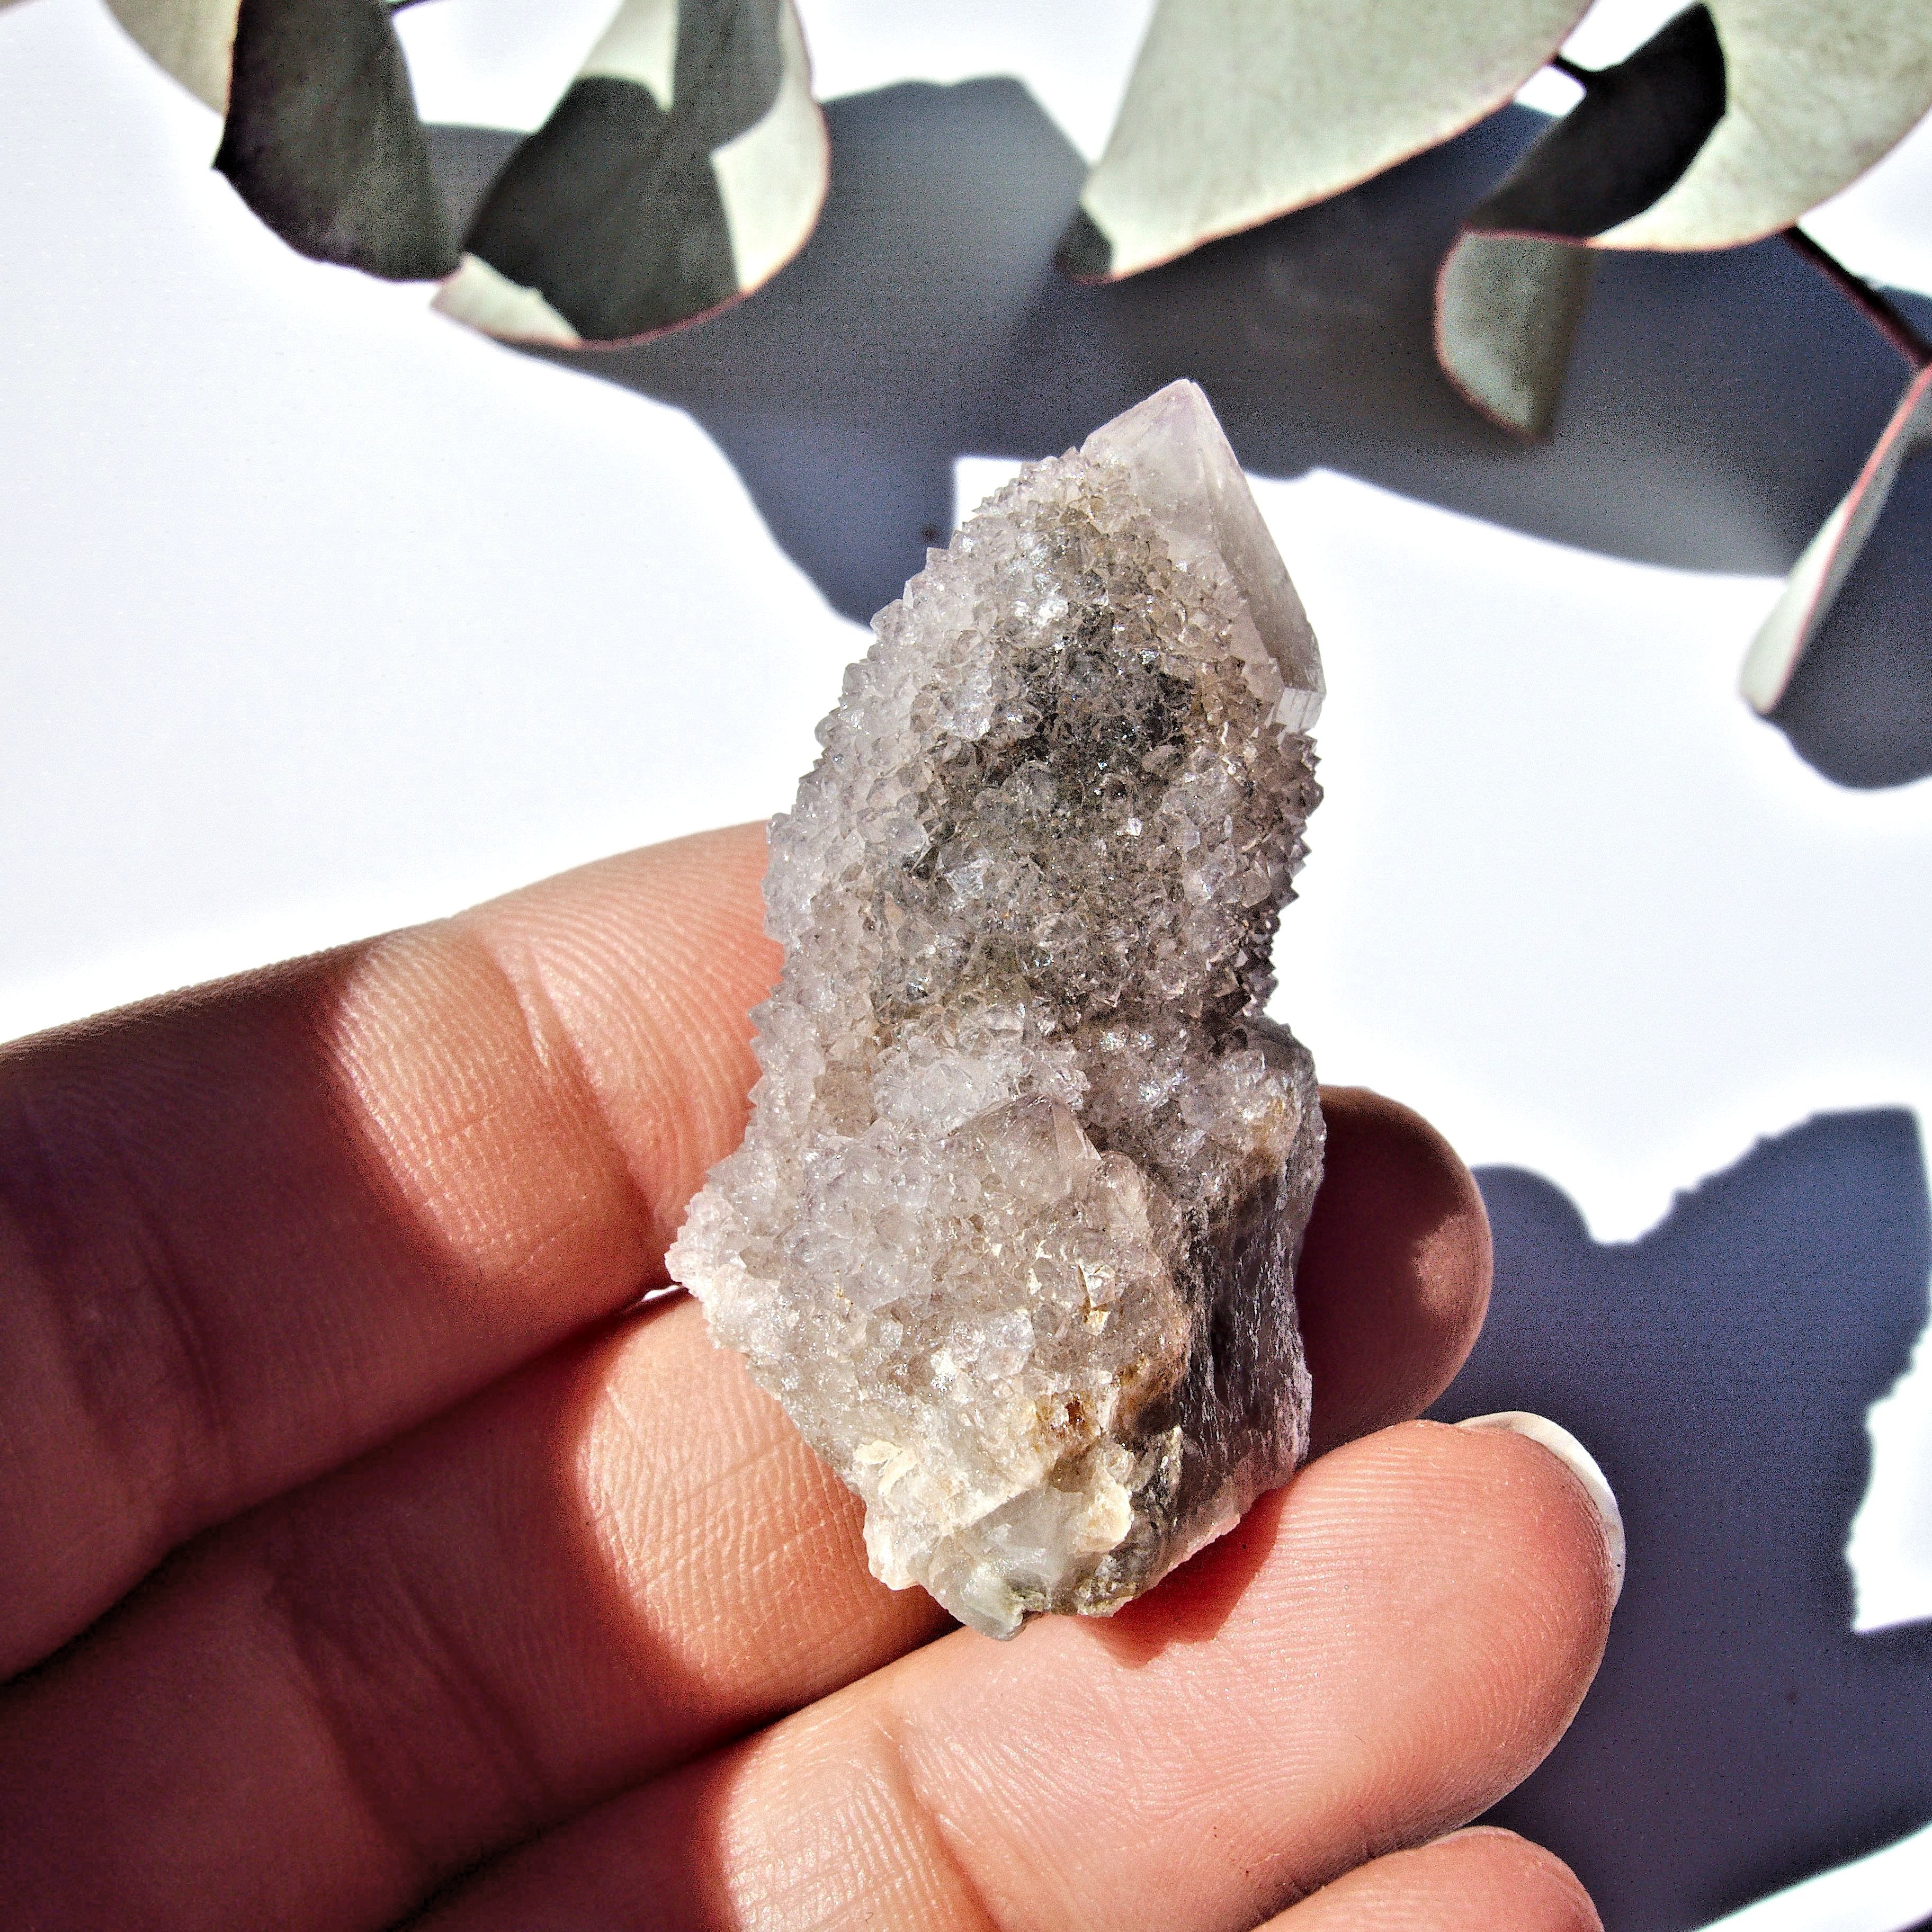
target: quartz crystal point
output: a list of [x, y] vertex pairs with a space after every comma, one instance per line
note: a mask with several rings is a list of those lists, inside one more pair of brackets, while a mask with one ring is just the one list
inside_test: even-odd
[[1306, 1452], [1310, 1388], [1296, 1321], [1293, 1270], [1321, 1168], [1324, 1132], [1309, 1053], [1264, 1018], [1270, 944], [1317, 797], [1309, 735], [1322, 693], [1316, 641], [1240, 471], [1201, 390], [1178, 382], [995, 494], [874, 621], [876, 640], [818, 731], [824, 752], [771, 832], [767, 928], [786, 949], [782, 980], [757, 1016], [761, 1077], [743, 1146], [714, 1170], [670, 1256], [711, 1324], [864, 1502], [872, 1568], [892, 1586], [922, 1584], [962, 1622], [999, 1636], [1046, 1610], [1108, 1615], [1234, 1522], [1258, 1493], [1286, 1480]]

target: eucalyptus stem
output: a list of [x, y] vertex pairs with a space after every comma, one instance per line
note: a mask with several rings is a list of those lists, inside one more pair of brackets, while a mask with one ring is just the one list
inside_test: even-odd
[[1836, 287], [1917, 371], [1932, 365], [1932, 343], [1884, 295], [1849, 269], [1797, 225], [1781, 230], [1781, 238]]

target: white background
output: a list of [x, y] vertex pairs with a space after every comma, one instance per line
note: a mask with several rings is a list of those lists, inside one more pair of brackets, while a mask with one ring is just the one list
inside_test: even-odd
[[[442, 910], [599, 853], [781, 808], [863, 632], [836, 614], [772, 542], [730, 466], [688, 418], [628, 392], [503, 351], [428, 312], [426, 295], [298, 260], [256, 224], [210, 169], [217, 118], [163, 80], [92, 0], [27, 0], [0, 14], [0, 1037], [152, 991]], [[1754, 1142], [1825, 1108], [1904, 1105], [1932, 1121], [1932, 783], [1859, 794], [1819, 777], [1736, 698], [1735, 674], [1775, 584], [1671, 572], [1561, 549], [1322, 473], [1257, 488], [1324, 645], [1330, 686], [1314, 855], [1282, 934], [1281, 1004], [1330, 1076], [1384, 1086], [1430, 1113], [1473, 1162], [1514, 1162], [1556, 1180], [1604, 1240], [1632, 1238]], [[915, 5], [904, 0], [800, 0], [822, 92], [1016, 72], [1086, 154], [1099, 151], [1148, 11], [1144, 0]], [[452, 0], [401, 19], [426, 118], [517, 127], [539, 121], [609, 11], [609, 0]], [[1876, 1472], [1850, 1548], [1864, 1627], [1932, 1616], [1932, 1358], [1874, 1414]], [[1868, 274], [1932, 292], [1932, 138], [1923, 134], [1808, 225]], [[1932, 1838], [1738, 1916], [1739, 1928], [1903, 1927], [1932, 1898]], [[1600, 5], [1573, 46], [1592, 64], [1617, 58], [1676, 8]], [[967, 460], [960, 490], [969, 505], [1007, 466]]]

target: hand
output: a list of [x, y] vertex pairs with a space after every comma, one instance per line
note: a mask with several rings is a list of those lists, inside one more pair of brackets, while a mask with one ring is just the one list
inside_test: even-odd
[[1330, 1165], [1301, 1274], [1318, 1459], [1226, 1537], [1111, 1622], [1046, 1618], [1004, 1646], [951, 1627], [922, 1592], [888, 1592], [866, 1572], [857, 1504], [679, 1296], [640, 1306], [693, 1190], [741, 1133], [754, 1068], [747, 1016], [778, 963], [758, 926], [763, 837], [747, 827], [598, 865], [446, 922], [182, 995], [22, 1043], [0, 1059], [0, 1923], [26, 1928], [376, 1928], [418, 1912], [440, 1932], [704, 1926], [1107, 1928], [1583, 1928], [1595, 1916], [1556, 1862], [1502, 1832], [1449, 1833], [1525, 1776], [1562, 1732], [1596, 1667], [1614, 1591], [1605, 1539], [1581, 1484], [1533, 1440], [1414, 1422], [1472, 1342], [1488, 1293], [1487, 1226], [1467, 1170], [1414, 1115], [1360, 1090], [1329, 1091]]

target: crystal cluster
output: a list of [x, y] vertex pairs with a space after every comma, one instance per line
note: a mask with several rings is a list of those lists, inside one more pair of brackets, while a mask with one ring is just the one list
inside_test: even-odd
[[714, 1339], [741, 1352], [815, 1448], [864, 1498], [871, 1565], [891, 1586], [921, 1583], [967, 1624], [1003, 1636], [1044, 1610], [1108, 1614], [1231, 1524], [1306, 1454], [1308, 1389], [1294, 1310], [1293, 1268], [1321, 1168], [1323, 1125], [1306, 1050], [1260, 1015], [1272, 983], [1268, 951], [1318, 794], [1309, 735], [1322, 689], [1315, 640], [1235, 460], [1199, 389], [1177, 382], [992, 497], [874, 623], [877, 638], [818, 732], [824, 752], [771, 832], [767, 927], [786, 948], [782, 981], [758, 1016], [761, 1078], [744, 1144], [712, 1172], [670, 1255], [671, 1269], [704, 1302]]

